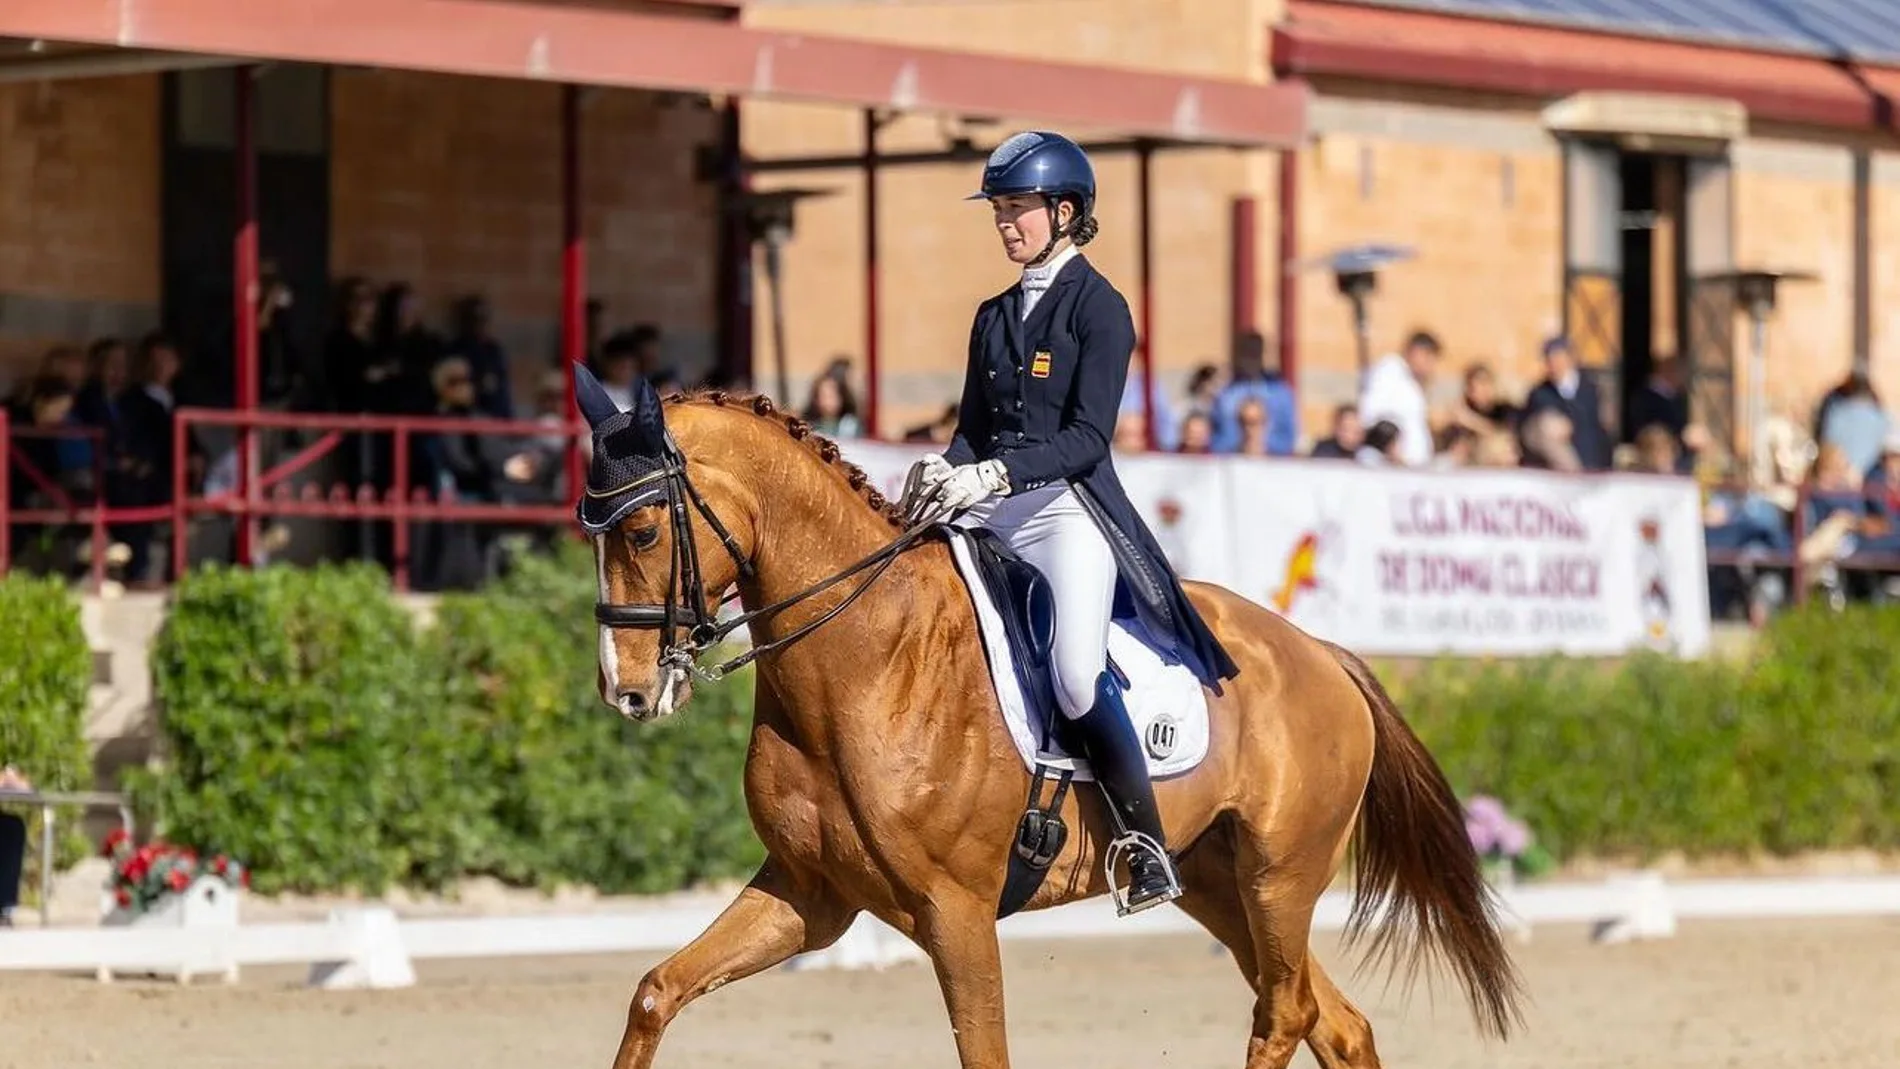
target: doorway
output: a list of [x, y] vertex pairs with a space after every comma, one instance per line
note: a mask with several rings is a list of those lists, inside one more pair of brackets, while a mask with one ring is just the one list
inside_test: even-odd
[[1686, 266], [1683, 237], [1684, 160], [1681, 156], [1622, 151], [1619, 160], [1621, 195], [1620, 214], [1623, 302], [1618, 363], [1617, 439], [1629, 443], [1641, 429], [1633, 416], [1633, 403], [1660, 361], [1679, 357]]

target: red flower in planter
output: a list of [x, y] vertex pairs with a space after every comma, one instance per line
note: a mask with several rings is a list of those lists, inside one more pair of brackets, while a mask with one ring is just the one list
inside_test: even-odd
[[184, 892], [189, 886], [192, 880], [189, 874], [184, 868], [174, 868], [171, 872], [167, 881], [169, 888], [176, 892]]
[[122, 888], [117, 891], [115, 896], [117, 903], [120, 907], [129, 907], [133, 900], [131, 892], [126, 889]]
[[151, 866], [151, 858], [142, 851], [126, 862], [122, 872], [124, 879], [135, 884], [141, 881], [149, 874]]
[[130, 834], [123, 828], [117, 828], [107, 835], [102, 844], [101, 855], [108, 858], [114, 856], [122, 846], [130, 842]]

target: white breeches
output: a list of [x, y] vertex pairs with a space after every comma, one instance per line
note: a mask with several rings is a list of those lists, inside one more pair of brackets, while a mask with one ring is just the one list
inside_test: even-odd
[[982, 501], [952, 521], [958, 527], [988, 529], [1048, 579], [1055, 604], [1054, 636], [1051, 653], [1056, 694], [1063, 713], [1071, 719], [1086, 715], [1094, 705], [1097, 679], [1106, 666], [1106, 650], [1118, 570], [1107, 540], [1066, 482], [1058, 482], [1029, 492]]

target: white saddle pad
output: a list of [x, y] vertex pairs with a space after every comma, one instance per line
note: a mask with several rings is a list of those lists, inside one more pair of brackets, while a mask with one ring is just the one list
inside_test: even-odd
[[[1206, 755], [1209, 742], [1207, 695], [1191, 668], [1164, 660], [1142, 637], [1146, 632], [1137, 621], [1116, 620], [1111, 627], [1107, 651], [1131, 682], [1123, 697], [1153, 777], [1178, 775], [1192, 770]], [[1032, 770], [1038, 761], [1052, 768], [1073, 770], [1076, 781], [1093, 780], [1085, 759], [1064, 753], [1053, 739], [1041, 755], [1015, 668], [1003, 620], [986, 588], [968, 535], [947, 526], [953, 555], [973, 601], [993, 683], [1007, 728], [1027, 768]]]

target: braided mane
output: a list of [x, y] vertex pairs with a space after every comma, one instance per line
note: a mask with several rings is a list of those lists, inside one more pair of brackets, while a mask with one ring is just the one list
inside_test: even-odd
[[902, 517], [895, 503], [888, 500], [871, 484], [869, 475], [858, 466], [842, 459], [841, 450], [835, 442], [815, 432], [810, 423], [793, 413], [781, 411], [772, 399], [760, 394], [737, 394], [722, 390], [698, 390], [667, 396], [667, 404], [701, 404], [730, 409], [745, 409], [758, 418], [782, 427], [791, 438], [804, 444], [811, 453], [828, 466], [844, 475], [850, 487], [868, 506], [893, 527], [903, 527]]

